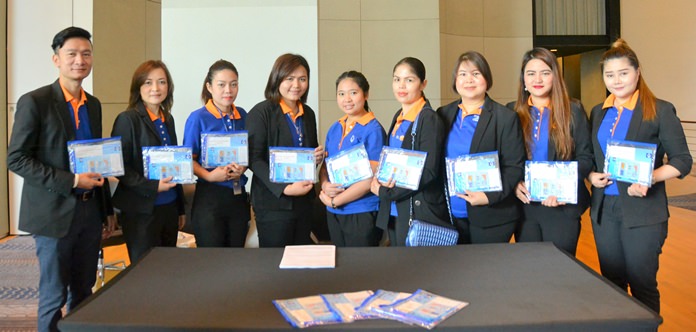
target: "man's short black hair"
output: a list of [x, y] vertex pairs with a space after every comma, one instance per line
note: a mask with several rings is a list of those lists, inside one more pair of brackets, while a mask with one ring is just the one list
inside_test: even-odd
[[69, 27], [57, 33], [54, 38], [51, 47], [53, 49], [54, 53], [58, 53], [58, 50], [64, 45], [65, 41], [71, 38], [82, 38], [86, 39], [91, 42], [91, 34], [87, 30], [77, 27]]

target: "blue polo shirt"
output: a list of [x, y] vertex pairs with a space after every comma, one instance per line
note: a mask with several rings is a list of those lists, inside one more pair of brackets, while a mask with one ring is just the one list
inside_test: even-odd
[[[390, 147], [394, 147], [401, 148], [403, 143], [404, 137], [407, 135], [411, 135], [410, 127], [422, 110], [426, 103], [424, 97], [422, 97], [417, 101], [416, 101], [404, 117], [404, 112], [402, 109], [397, 118], [391, 133], [390, 133], [388, 142]], [[398, 214], [395, 201], [391, 205], [390, 216], [398, 216]], [[426, 132], [421, 134], [427, 134]]]
[[[368, 157], [372, 164], [378, 163], [386, 134], [384, 129], [371, 112], [368, 112], [352, 125], [347, 125], [347, 115], [341, 118], [329, 128], [325, 142], [327, 157], [336, 155], [342, 151], [347, 150], [359, 145], [364, 144]], [[335, 209], [327, 207], [329, 212], [342, 215], [378, 211], [379, 207], [379, 198], [369, 191], [365, 196]]]
[[[470, 147], [480, 116], [481, 110], [481, 106], [469, 112], [464, 111], [465, 107], [460, 103], [456, 118], [449, 132], [447, 140], [447, 145], [445, 151], [447, 158], [455, 158], [464, 155], [470, 154]], [[450, 206], [452, 215], [458, 218], [468, 218], [467, 205], [467, 201], [455, 195], [450, 196]]]
[[[214, 132], [237, 131], [245, 129], [245, 120], [248, 113], [240, 107], [232, 106], [233, 110], [231, 116], [222, 112], [213, 104], [212, 100], [209, 100], [204, 107], [194, 111], [189, 115], [185, 125], [183, 145], [192, 147], [192, 153], [196, 161], [201, 164], [201, 134], [207, 132]], [[221, 182], [215, 182], [216, 185], [224, 186], [229, 188], [233, 188], [233, 180]], [[240, 184], [243, 189], [248, 180], [246, 176], [242, 175], [240, 179]], [[207, 182], [199, 177], [197, 182]], [[215, 168], [210, 168], [209, 171]]]
[[[167, 146], [172, 145], [171, 137], [167, 127], [164, 120], [165, 119], [164, 115], [161, 110], [156, 114], [155, 114], [146, 108], [151, 121], [152, 121], [155, 128], [156, 129], [161, 141], [163, 142], [162, 146]], [[178, 195], [176, 188], [176, 186], [166, 191], [157, 193], [154, 205], [164, 205], [169, 204], [175, 201]]]
[[[606, 156], [607, 141], [611, 139], [620, 140], [624, 140], [626, 136], [635, 107], [637, 103], [639, 93], [637, 89], [630, 100], [626, 103], [618, 107], [614, 106], [615, 97], [612, 93], [605, 101], [603, 107], [605, 113], [597, 133], [598, 142], [601, 147], [603, 154]], [[604, 195], [619, 196], [618, 186], [615, 180], [611, 185], [606, 186], [604, 190]], [[601, 172], [602, 170], [597, 170]]]
[[530, 104], [530, 113], [532, 121], [532, 136], [533, 146], [531, 147], [532, 161], [548, 161], [549, 126], [549, 120], [551, 111], [549, 108], [545, 107], [541, 110]]

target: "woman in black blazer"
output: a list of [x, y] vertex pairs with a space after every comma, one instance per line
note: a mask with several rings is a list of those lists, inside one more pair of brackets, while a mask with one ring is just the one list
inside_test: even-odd
[[174, 120], [170, 112], [173, 102], [173, 83], [169, 72], [165, 64], [158, 60], [149, 60], [140, 65], [133, 74], [128, 108], [117, 116], [110, 136], [121, 136], [124, 161], [125, 174], [119, 177], [119, 182], [113, 197], [113, 205], [121, 210], [121, 224], [131, 262], [136, 262], [151, 248], [157, 246], [175, 247], [179, 228], [183, 228], [185, 221], [185, 212], [182, 186], [170, 182], [172, 177], [159, 180], [150, 180], [144, 177], [142, 154], [142, 146], [158, 146], [177, 145]]
[[[379, 182], [374, 176], [371, 186], [371, 192], [381, 198], [376, 226], [387, 231], [392, 246], [404, 246], [409, 227], [409, 212], [412, 200], [414, 219], [424, 220], [431, 223], [445, 225], [449, 224], [443, 187], [444, 181], [442, 175], [442, 142], [444, 138], [444, 126], [425, 98], [423, 91], [427, 84], [424, 65], [419, 59], [408, 57], [399, 61], [394, 67], [392, 87], [395, 97], [402, 107], [396, 112], [388, 132], [387, 145], [412, 150], [425, 151], [427, 155], [417, 191], [395, 187], [393, 179], [388, 183]], [[414, 143], [411, 135], [413, 124], [417, 118], [416, 134]]]
[[[672, 104], [655, 97], [644, 80], [636, 53], [620, 38], [604, 54], [601, 61], [604, 83], [611, 94], [603, 104], [599, 104], [592, 109], [591, 116], [595, 171], [589, 175], [592, 187], [591, 217], [602, 275], [624, 290], [630, 287], [633, 296], [659, 314], [660, 308], [660, 296], [657, 287], [657, 274], [661, 249], [667, 235], [669, 213], [664, 181], [674, 178], [683, 178], [691, 171], [692, 160], [680, 121]], [[603, 173], [605, 165], [605, 150], [609, 139], [651, 143], [657, 146], [652, 174], [652, 183], [650, 187], [641, 184], [611, 181], [611, 174]], [[665, 153], [669, 159], [664, 163]]]
[[289, 184], [272, 183], [269, 178], [269, 147], [308, 147], [315, 148], [315, 164], [323, 162], [324, 148], [318, 144], [315, 113], [306, 103], [309, 87], [309, 66], [304, 57], [294, 54], [284, 54], [277, 59], [270, 73], [265, 91], [266, 100], [259, 103], [251, 109], [247, 117], [246, 124], [249, 135], [250, 168], [253, 172], [253, 179], [251, 189], [251, 202], [255, 215], [260, 247], [281, 247], [290, 245], [311, 243], [310, 234], [311, 228], [312, 204], [315, 199], [314, 184], [310, 181], [302, 181]]
[[530, 192], [523, 182], [518, 183], [515, 195], [523, 204], [523, 215], [517, 240], [521, 242], [550, 241], [570, 254], [575, 255], [581, 226], [580, 222], [581, 216], [589, 206], [589, 193], [584, 181], [593, 167], [589, 125], [583, 106], [578, 102], [569, 98], [566, 87], [554, 54], [543, 48], [535, 48], [525, 53], [521, 68], [517, 101], [506, 105], [518, 113], [524, 137], [527, 161], [578, 161], [577, 204], [559, 203], [556, 196], [550, 196], [541, 202], [530, 201]]
[[453, 71], [452, 87], [462, 98], [438, 109], [438, 113], [444, 121], [446, 129], [446, 136], [445, 156], [451, 158], [470, 154], [497, 151], [502, 183], [502, 191], [494, 192], [478, 192], [466, 191], [466, 195], [450, 195], [451, 211], [460, 235], [459, 244], [509, 242], [520, 216], [519, 205], [513, 194], [516, 186], [523, 177], [524, 146], [519, 124], [519, 119], [513, 111], [492, 100], [487, 94], [493, 83], [491, 70], [485, 58], [479, 52], [469, 51], [459, 56]]

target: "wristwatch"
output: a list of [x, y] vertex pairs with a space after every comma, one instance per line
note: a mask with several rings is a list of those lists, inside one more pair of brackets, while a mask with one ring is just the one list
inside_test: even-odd
[[333, 209], [337, 209], [337, 207], [334, 202], [334, 198], [331, 198], [331, 205]]

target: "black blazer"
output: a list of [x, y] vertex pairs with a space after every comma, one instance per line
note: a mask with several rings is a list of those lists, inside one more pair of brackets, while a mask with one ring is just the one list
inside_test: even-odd
[[[643, 121], [643, 111], [640, 98], [629, 124], [626, 140], [650, 143], [657, 145], [654, 168], [662, 166], [665, 153], [668, 157], [668, 164], [680, 171], [680, 179], [690, 173], [693, 161], [688, 148], [683, 129], [674, 107], [671, 103], [661, 100], [656, 100], [656, 118], [651, 121]], [[665, 185], [665, 181], [655, 183], [649, 188], [645, 197], [632, 197], [627, 195], [627, 190], [631, 183], [617, 182], [619, 194], [619, 201], [622, 207], [623, 221], [626, 226], [631, 227], [655, 224], [666, 222], [669, 216]], [[594, 166], [596, 171], [603, 172], [604, 166], [604, 154], [596, 136], [606, 111], [602, 108], [603, 104], [598, 104], [592, 110], [590, 120], [592, 127], [592, 141], [594, 153]], [[600, 219], [604, 194], [604, 188], [597, 188], [593, 186], [592, 191], [591, 217], [596, 223], [601, 223]]]
[[[525, 149], [518, 117], [516, 113], [486, 96], [470, 147], [470, 154], [494, 151], [498, 151], [503, 191], [499, 192], [489, 192], [485, 193], [490, 203], [485, 206], [472, 206], [467, 202], [468, 219], [480, 227], [486, 227], [498, 225], [517, 220], [521, 217], [519, 201], [514, 195], [514, 191], [518, 183], [523, 179], [524, 171]], [[439, 108], [437, 112], [442, 117], [448, 133], [452, 128], [458, 112], [460, 99]], [[447, 144], [456, 144], [456, 142], [447, 142]]]
[[[76, 204], [76, 197], [73, 189], [74, 175], [70, 170], [67, 149], [67, 142], [76, 139], [73, 121], [58, 80], [53, 83], [23, 95], [18, 101], [12, 133], [9, 144], [7, 161], [9, 170], [13, 171], [24, 179], [20, 209], [19, 228], [24, 231], [39, 235], [59, 238], [67, 234], [72, 221]], [[102, 138], [102, 122], [101, 105], [98, 99], [86, 93], [86, 105], [93, 138]], [[105, 178], [104, 186], [95, 188], [95, 199], [99, 200], [103, 219], [113, 214], [108, 183]]]
[[[160, 146], [164, 145], [144, 105], [140, 102], [135, 109], [128, 109], [119, 114], [115, 120], [111, 134], [112, 137], [121, 136], [125, 174], [119, 177], [119, 182], [113, 196], [113, 204], [118, 208], [124, 211], [143, 214], [153, 214], [159, 181], [160, 180], [150, 180], [144, 177], [142, 146]], [[171, 139], [170, 145], [177, 145], [174, 119], [169, 112], [164, 112], [166, 126]], [[177, 206], [179, 215], [185, 215], [184, 198], [182, 184], [175, 187], [177, 191]]]
[[[441, 120], [433, 110], [428, 101], [418, 116], [414, 149], [419, 151], [428, 152], [419, 184], [419, 188], [415, 191], [397, 187], [389, 188], [382, 186], [379, 191], [380, 205], [377, 220], [377, 226], [383, 229], [387, 229], [390, 214], [391, 202], [395, 200], [398, 213], [397, 223], [408, 224], [409, 218], [410, 201], [413, 197], [413, 218], [427, 221], [431, 223], [443, 225], [450, 225], [444, 193], [444, 178], [442, 173], [444, 161], [442, 151], [445, 134], [444, 126]], [[410, 124], [402, 142], [401, 148], [411, 150], [413, 140], [410, 133], [414, 124]], [[394, 114], [387, 136], [391, 135], [401, 109]]]
[[[577, 204], [567, 204], [556, 207], [568, 215], [579, 218], [590, 205], [590, 195], [584, 180], [593, 169], [593, 164], [592, 147], [590, 137], [590, 128], [587, 115], [582, 104], [576, 100], [571, 100], [571, 125], [570, 129], [574, 144], [573, 154], [569, 160], [578, 162], [578, 185]], [[548, 150], [548, 161], [562, 161], [556, 153], [555, 146], [555, 142], [552, 137], [549, 137]], [[514, 111], [515, 102], [511, 102], [505, 105]]]
[[[253, 179], [251, 187], [251, 203], [255, 209], [284, 210], [291, 210], [294, 204], [311, 204], [316, 195], [313, 189], [304, 196], [294, 197], [282, 195], [287, 184], [272, 183], [269, 178], [269, 147], [275, 146], [292, 147], [293, 143], [292, 135], [287, 123], [286, 116], [282, 111], [280, 104], [265, 100], [254, 106], [247, 115], [246, 126], [249, 136], [249, 145], [250, 163], [249, 167], [253, 172]], [[304, 113], [303, 118], [304, 146], [314, 148], [318, 147], [316, 120], [314, 111], [307, 105], [303, 104]]]

